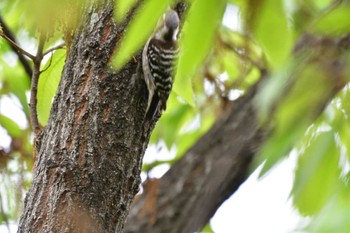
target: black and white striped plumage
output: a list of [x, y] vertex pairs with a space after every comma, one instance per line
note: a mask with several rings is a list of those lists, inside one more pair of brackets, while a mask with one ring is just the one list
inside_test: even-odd
[[157, 109], [164, 110], [166, 109], [166, 103], [172, 88], [174, 72], [174, 61], [179, 49], [177, 41], [177, 35], [179, 27], [179, 17], [175, 11], [171, 10], [166, 15], [163, 23], [160, 27], [147, 42], [146, 46], [144, 48], [142, 58], [142, 64], [145, 81], [148, 89], [148, 102], [146, 111], [146, 115], [148, 118], [152, 118]]

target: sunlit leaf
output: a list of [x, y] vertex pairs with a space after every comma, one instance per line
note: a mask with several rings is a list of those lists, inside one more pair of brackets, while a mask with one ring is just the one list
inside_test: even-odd
[[168, 103], [169, 108], [165, 112], [153, 131], [151, 138], [151, 143], [155, 143], [163, 139], [168, 149], [175, 145], [178, 138], [180, 129], [190, 120], [191, 120], [193, 116], [192, 109], [187, 104], [179, 103], [175, 94], [172, 93], [169, 98]]
[[115, 8], [114, 6], [115, 12], [115, 17], [118, 22], [120, 22], [126, 15], [126, 14], [136, 2], [135, 0], [116, 0], [115, 3]]
[[[293, 147], [302, 137], [308, 126], [315, 120], [323, 106], [323, 104], [329, 96], [330, 91], [327, 78], [317, 64], [306, 64], [301, 67], [294, 69], [294, 74], [297, 78], [291, 89], [289, 90], [287, 95], [274, 97], [274, 101], [278, 101], [278, 107], [275, 111], [274, 116], [269, 117], [274, 119], [274, 130], [271, 136], [263, 146], [260, 152], [261, 158], [267, 158], [266, 162], [261, 172], [261, 175], [265, 173], [274, 165], [288, 154], [288, 153]], [[258, 107], [263, 108], [267, 106], [262, 105]], [[286, 89], [275, 89], [280, 91]]]
[[288, 55], [289, 55], [292, 47], [292, 35], [291, 31], [288, 27], [287, 22], [286, 15], [284, 11], [283, 2], [282, 0], [265, 0], [261, 5], [261, 6], [257, 12], [257, 17], [255, 17], [254, 27], [255, 35], [258, 41], [266, 53], [267, 57], [273, 66], [274, 67], [278, 67], [284, 64]]
[[146, 0], [143, 4], [137, 11], [134, 16], [126, 30], [125, 34], [122, 38], [115, 56], [112, 62], [117, 69], [120, 69], [145, 43], [149, 37], [156, 27], [158, 21], [167, 8], [167, 7], [173, 0]]
[[319, 9], [323, 10], [323, 9], [331, 4], [333, 0], [312, 0], [313, 4]]
[[329, 114], [325, 116], [325, 120], [338, 134], [341, 145], [344, 146], [347, 155], [349, 160], [350, 160], [350, 126], [349, 115], [348, 115], [350, 108], [350, 103], [349, 105], [350, 97], [350, 92], [348, 88], [344, 88], [340, 93], [337, 98], [335, 98], [329, 108]]
[[15, 67], [11, 67], [7, 65], [4, 65], [4, 70], [6, 83], [8, 84], [9, 90], [12, 93], [18, 98], [21, 104], [22, 109], [23, 109], [26, 116], [29, 116], [29, 111], [28, 102], [27, 98], [26, 93], [29, 89], [30, 85], [30, 81], [28, 76], [24, 73], [24, 70], [20, 68], [19, 64], [18, 63]]
[[0, 125], [7, 130], [7, 131], [11, 137], [16, 138], [20, 138], [22, 131], [16, 122], [9, 118], [5, 116], [0, 114]]
[[[21, 14], [25, 13], [25, 20], [26, 25], [29, 25], [30, 29], [35, 28], [35, 30], [38, 30], [46, 32], [50, 35], [60, 26], [64, 25], [66, 27], [71, 28], [76, 26], [80, 19], [83, 7], [86, 3], [86, 0], [76, 0], [72, 1], [66, 0], [55, 1], [39, 0], [23, 0], [18, 2], [20, 3], [17, 5], [23, 9]], [[29, 11], [26, 9], [32, 9]]]
[[294, 204], [301, 214], [307, 215], [314, 214], [321, 210], [329, 198], [334, 192], [340, 172], [338, 165], [340, 152], [336, 145], [333, 131], [328, 131], [319, 133], [314, 140], [313, 139], [299, 158], [295, 179], [292, 192]]
[[337, 190], [337, 195], [331, 199], [318, 215], [315, 216], [313, 220], [308, 225], [305, 229], [305, 232], [313, 233], [328, 232], [347, 232], [350, 228], [350, 221], [348, 221], [348, 216], [350, 215], [350, 211], [349, 206], [350, 206], [349, 191], [349, 187], [343, 184], [338, 186]]
[[[40, 124], [45, 125], [47, 122], [49, 115], [52, 101], [57, 89], [60, 79], [62, 70], [65, 62], [66, 54], [66, 50], [57, 50], [52, 56], [52, 61], [48, 60], [44, 67], [50, 67], [46, 71], [42, 73], [39, 79], [37, 97], [38, 101], [37, 106], [38, 116]], [[51, 61], [51, 66], [50, 64]]]
[[311, 30], [312, 32], [324, 35], [333, 36], [340, 36], [350, 32], [350, 22], [349, 18], [350, 10], [350, 5], [346, 4], [344, 4], [327, 13], [323, 16], [318, 19], [315, 24], [312, 28]]
[[208, 223], [203, 229], [201, 232], [206, 233], [215, 233], [210, 224]]
[[197, 0], [192, 4], [183, 29], [183, 34], [180, 41], [181, 48], [180, 50], [178, 67], [174, 85], [174, 91], [179, 95], [187, 102], [193, 106], [194, 102], [192, 86], [191, 80], [195, 72], [205, 57], [212, 46], [213, 40], [219, 24], [221, 22], [226, 3], [222, 0], [209, 0], [205, 1]]
[[166, 126], [166, 130], [164, 130], [163, 135], [165, 143], [169, 149], [174, 144], [175, 140], [178, 136], [178, 133], [183, 125], [185, 120], [187, 119], [187, 116], [189, 112], [189, 107], [186, 105], [179, 105], [174, 111], [167, 113], [163, 119], [162, 118], [162, 123]]
[[199, 130], [195, 130], [181, 135], [178, 140], [177, 145], [177, 157], [183, 156], [188, 150], [200, 137], [200, 136], [204, 134]]
[[239, 68], [240, 63], [240, 59], [235, 53], [231, 52], [227, 52], [223, 55], [222, 59], [220, 59], [223, 63], [224, 70], [227, 72], [229, 79], [233, 81], [234, 80], [241, 74], [240, 72], [241, 70]]

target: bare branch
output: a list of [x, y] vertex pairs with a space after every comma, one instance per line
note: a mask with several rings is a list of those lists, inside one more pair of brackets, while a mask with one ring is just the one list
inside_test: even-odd
[[17, 43], [12, 40], [4, 34], [5, 33], [0, 32], [0, 36], [4, 38], [7, 42], [19, 52], [27, 56], [33, 60], [35, 59], [35, 56], [26, 51], [18, 45], [17, 44]]
[[[17, 55], [25, 71], [30, 78], [32, 77], [32, 68], [30, 64], [23, 54], [15, 46], [9, 42], [10, 45], [13, 50]], [[4, 21], [0, 15], [0, 24], [2, 28], [2, 34], [4, 35], [12, 41], [17, 45], [15, 36], [14, 35], [14, 34], [7, 25]]]
[[63, 44], [60, 44], [49, 49], [43, 53], [43, 56], [45, 56], [50, 53], [54, 51], [59, 49], [63, 49], [64, 48], [66, 44], [65, 43], [61, 43]]

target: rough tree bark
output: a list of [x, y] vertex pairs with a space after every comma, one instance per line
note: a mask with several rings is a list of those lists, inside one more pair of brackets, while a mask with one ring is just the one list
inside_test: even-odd
[[82, 23], [83, 26], [76, 35], [67, 58], [58, 91], [52, 106], [50, 118], [45, 129], [36, 141], [36, 158], [33, 183], [25, 199], [25, 207], [20, 220], [18, 232], [32, 233], [37, 232], [121, 232], [132, 200], [139, 189], [142, 158], [155, 122], [145, 122], [144, 118], [147, 96], [145, 84], [135, 73], [141, 56], [136, 56], [137, 62], [131, 61], [119, 73], [111, 72], [109, 62], [126, 25], [116, 26], [113, 20], [113, 1], [106, 1], [106, 3], [91, 6], [85, 10], [87, 14]]
[[[121, 232], [133, 198], [138, 191], [142, 158], [155, 122], [145, 122], [143, 117], [147, 98], [145, 83], [135, 75], [140, 58], [136, 55], [136, 61], [131, 61], [118, 73], [110, 71], [108, 63], [124, 30], [125, 24], [118, 26], [113, 23], [112, 3], [89, 7], [83, 23], [84, 26], [75, 37], [69, 53], [47, 127], [36, 141], [37, 155], [33, 182], [25, 200], [25, 208], [19, 224], [19, 232]], [[193, 232], [203, 227], [221, 204], [227, 198], [242, 184], [249, 174], [249, 166], [266, 135], [266, 131], [258, 127], [253, 104], [258, 85], [249, 90], [246, 95], [235, 102], [233, 106], [213, 127], [206, 135], [202, 138], [159, 180], [149, 181], [144, 192], [135, 202], [130, 213], [125, 232]], [[330, 83], [334, 88], [324, 101], [324, 106], [345, 83], [340, 75], [336, 75]], [[340, 49], [340, 43], [327, 40], [317, 44], [336, 50]], [[349, 40], [344, 40], [341, 49], [349, 49]], [[337, 65], [336, 60], [324, 61], [329, 66]]]

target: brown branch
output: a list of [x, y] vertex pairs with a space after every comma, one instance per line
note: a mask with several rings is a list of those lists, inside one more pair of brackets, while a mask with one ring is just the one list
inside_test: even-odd
[[26, 51], [22, 48], [15, 42], [5, 34], [1, 32], [0, 31], [0, 36], [4, 38], [11, 46], [12, 47], [18, 52], [23, 54], [27, 56], [33, 60], [35, 59], [35, 56]]
[[61, 43], [63, 44], [60, 44], [49, 49], [43, 53], [43, 56], [45, 56], [50, 53], [54, 51], [59, 49], [63, 49], [64, 48], [66, 44], [65, 43]]
[[40, 125], [38, 120], [37, 107], [37, 97], [38, 83], [40, 75], [40, 70], [41, 62], [43, 58], [43, 50], [45, 42], [45, 37], [42, 33], [40, 36], [38, 49], [35, 57], [33, 61], [34, 63], [32, 79], [31, 84], [30, 106], [30, 112], [32, 128], [36, 136], [37, 135], [41, 132]]
[[26, 51], [18, 45], [4, 34], [2, 32], [0, 35], [1, 36], [13, 47], [19, 52], [27, 56], [33, 60], [35, 59], [35, 56]]
[[[14, 34], [7, 25], [1, 16], [0, 17], [0, 23], [3, 32], [2, 35], [6, 36], [10, 45], [13, 50], [17, 55], [25, 71], [30, 78], [32, 77], [32, 68], [30, 64], [23, 54], [19, 49], [18, 51], [17, 41], [14, 35]], [[33, 58], [29, 56], [31, 59]], [[13, 43], [9, 42], [12, 41]]]
[[[156, 190], [148, 191], [146, 187], [143, 193], [135, 201], [128, 217], [124, 232], [129, 233], [174, 232], [195, 232], [201, 230], [208, 222], [222, 203], [237, 190], [250, 174], [252, 162], [261, 146], [271, 131], [260, 127], [258, 123], [254, 102], [259, 87], [259, 83], [248, 90], [246, 94], [237, 100], [226, 115], [219, 119], [209, 132], [205, 135], [178, 161], [168, 171], [157, 183]], [[316, 78], [317, 82], [323, 82], [329, 87], [328, 91], [323, 93], [318, 102], [306, 112], [310, 118], [310, 123], [319, 116], [326, 105], [347, 83], [346, 67], [345, 58], [350, 48], [350, 36], [339, 39], [320, 38], [304, 35], [297, 45], [302, 44], [296, 53], [314, 54], [307, 62], [313, 66], [316, 62], [323, 68], [326, 75], [324, 79]], [[293, 88], [289, 85], [284, 93], [286, 97]], [[332, 54], [332, 56], [322, 56], [318, 54]], [[310, 87], [310, 91], [314, 88]]]

